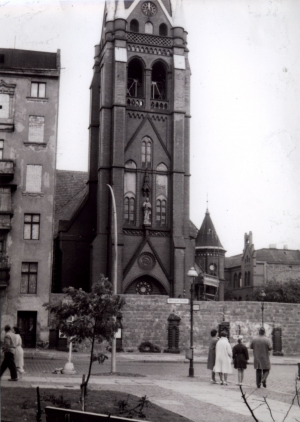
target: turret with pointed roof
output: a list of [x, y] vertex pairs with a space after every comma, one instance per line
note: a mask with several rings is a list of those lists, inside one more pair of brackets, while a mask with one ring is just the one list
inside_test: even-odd
[[221, 243], [213, 223], [208, 209], [207, 208], [204, 219], [201, 226], [196, 239], [196, 262], [203, 270], [207, 274], [213, 275], [218, 277], [222, 279], [224, 278], [224, 273], [225, 249]]
[[215, 249], [218, 248], [225, 250], [224, 249], [220, 241], [212, 221], [208, 209], [207, 209], [204, 220], [203, 221], [200, 229], [197, 236], [196, 243], [196, 249], [205, 248], [211, 248]]

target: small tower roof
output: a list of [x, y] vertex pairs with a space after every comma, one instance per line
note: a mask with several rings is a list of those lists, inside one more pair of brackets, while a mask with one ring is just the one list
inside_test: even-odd
[[197, 236], [196, 243], [196, 248], [204, 248], [202, 249], [209, 248], [213, 248], [224, 249], [220, 241], [212, 221], [208, 209], [207, 210], [205, 216], [200, 229]]

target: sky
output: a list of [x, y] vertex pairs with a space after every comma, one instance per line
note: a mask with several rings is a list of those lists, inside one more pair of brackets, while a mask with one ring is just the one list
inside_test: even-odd
[[[188, 38], [189, 58], [192, 71], [191, 104], [191, 149], [190, 218], [199, 229], [203, 220], [207, 206], [223, 247], [227, 250], [226, 257], [241, 253], [244, 245], [244, 233], [252, 231], [255, 249], [268, 248], [270, 244], [276, 244], [278, 248], [300, 249], [300, 0], [183, 0]], [[57, 163], [57, 169], [88, 171], [89, 86], [92, 78], [94, 47], [100, 40], [104, 1], [100, 0], [91, 1], [23, 0], [0, 0], [0, 47], [54, 52], [61, 49], [61, 71]]]

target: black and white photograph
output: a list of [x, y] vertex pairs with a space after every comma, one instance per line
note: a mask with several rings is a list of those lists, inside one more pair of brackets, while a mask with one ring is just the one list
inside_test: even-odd
[[0, 379], [1, 421], [51, 422], [68, 421], [141, 420], [152, 422], [296, 422], [300, 420], [300, 15], [299, 0], [0, 0], [0, 267], [1, 355]]

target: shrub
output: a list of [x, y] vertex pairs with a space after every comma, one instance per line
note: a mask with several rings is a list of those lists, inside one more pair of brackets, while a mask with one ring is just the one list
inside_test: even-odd
[[285, 282], [280, 282], [273, 279], [269, 281], [263, 286], [259, 286], [254, 289], [250, 300], [260, 300], [259, 296], [260, 292], [263, 288], [266, 294], [265, 301], [268, 302], [294, 303], [300, 303], [300, 280], [289, 280]]
[[154, 345], [150, 342], [142, 342], [138, 348], [138, 350], [142, 353], [161, 353], [161, 349], [156, 345]]

